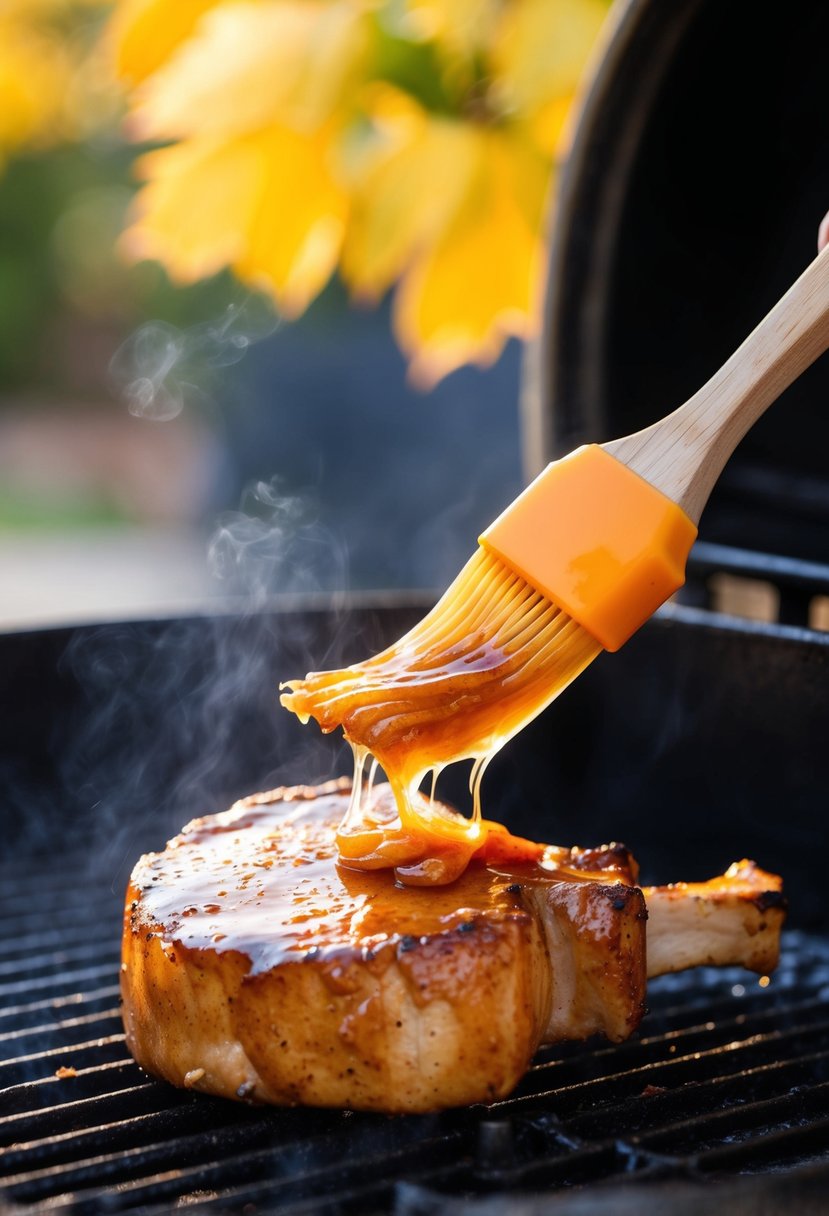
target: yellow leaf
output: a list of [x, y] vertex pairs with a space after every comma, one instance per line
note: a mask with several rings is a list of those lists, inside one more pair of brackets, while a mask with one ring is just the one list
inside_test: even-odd
[[607, 4], [602, 0], [514, 0], [503, 8], [502, 20], [494, 32], [492, 43], [492, 62], [497, 92], [504, 107], [526, 117], [558, 96], [571, 96], [580, 80], [587, 60], [607, 12]]
[[164, 139], [200, 135], [223, 138], [274, 123], [314, 132], [348, 96], [368, 45], [368, 27], [364, 15], [351, 0], [277, 0], [266, 4], [236, 1], [207, 13], [191, 37], [143, 87], [131, 119], [134, 132], [144, 138]]
[[338, 257], [347, 208], [347, 197], [331, 171], [329, 129], [311, 138], [283, 128], [274, 127], [226, 141], [193, 140], [150, 153], [141, 160], [141, 168], [149, 180], [138, 196], [136, 218], [124, 237], [124, 248], [133, 257], [154, 258], [162, 262], [174, 280], [191, 283], [230, 265], [242, 279], [269, 292], [286, 315], [297, 316], [329, 278]]
[[339, 256], [348, 212], [348, 196], [332, 170], [331, 130], [323, 128], [313, 136], [300, 135], [288, 129], [274, 129], [256, 140], [263, 167], [262, 187], [247, 231], [244, 252], [234, 263], [234, 269], [247, 282], [270, 293], [285, 317], [297, 317], [331, 277]]
[[415, 40], [425, 40], [438, 39], [454, 50], [465, 53], [483, 45], [488, 38], [496, 18], [500, 0], [406, 0], [405, 8], [404, 29]]
[[574, 93], [562, 93], [543, 104], [530, 115], [527, 121], [527, 125], [538, 147], [551, 158], [556, 156], [563, 157], [567, 152], [573, 114]]
[[122, 237], [122, 246], [132, 259], [151, 258], [161, 261], [175, 281], [188, 283], [212, 274], [231, 263], [242, 251], [253, 205], [260, 192], [262, 170], [247, 141], [218, 144], [193, 142], [151, 152], [138, 161], [138, 172], [148, 180], [136, 199], [134, 221]]
[[204, 13], [217, 4], [220, 0], [120, 0], [115, 9], [105, 36], [118, 75], [129, 84], [136, 84], [154, 72], [193, 31]]
[[478, 133], [470, 124], [429, 115], [412, 101], [396, 125], [392, 124], [379, 148], [369, 155], [354, 185], [353, 211], [342, 259], [343, 276], [357, 295], [375, 299], [389, 287], [416, 254], [434, 241], [451, 221], [470, 188], [480, 155]]
[[0, 19], [0, 151], [15, 149], [26, 144], [48, 144], [63, 134], [63, 98], [71, 76], [71, 64], [65, 48], [45, 31], [18, 21]]
[[547, 164], [520, 134], [492, 131], [479, 132], [479, 161], [474, 183], [451, 224], [404, 276], [395, 298], [395, 328], [400, 343], [411, 358], [410, 372], [414, 380], [426, 388], [465, 362], [490, 364], [499, 356], [509, 335], [528, 337], [536, 330], [542, 247], [539, 229], [548, 175]]
[[[123, 72], [143, 81], [134, 99], [134, 130], [154, 139], [183, 141], [144, 159], [149, 180], [139, 196], [140, 211], [127, 236], [132, 252], [160, 259], [175, 277], [189, 282], [229, 265], [240, 277], [271, 294], [284, 313], [297, 316], [324, 284], [338, 261], [354, 295], [376, 298], [400, 279], [395, 305], [395, 329], [419, 382], [431, 383], [465, 361], [492, 362], [511, 335], [528, 336], [537, 322], [541, 258], [541, 218], [553, 151], [560, 144], [572, 98], [607, 7], [606, 0], [389, 0], [121, 0], [113, 26]], [[465, 98], [453, 118], [429, 112], [408, 92], [373, 78], [372, 50], [383, 22], [405, 37], [437, 40], [440, 83], [447, 97]]]

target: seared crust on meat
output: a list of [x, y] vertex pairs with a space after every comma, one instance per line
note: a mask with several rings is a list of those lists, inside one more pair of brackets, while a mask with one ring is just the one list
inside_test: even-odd
[[550, 1043], [601, 1034], [615, 1042], [624, 1040], [636, 1029], [645, 1011], [645, 924], [648, 916], [642, 891], [635, 887], [617, 884], [553, 882], [526, 889], [528, 898], [534, 902], [539, 922], [544, 926], [548, 962], [554, 978], [548, 1017], [540, 1041]]
[[349, 782], [278, 790], [244, 799], [224, 814], [192, 821], [161, 853], [144, 856], [133, 871], [125, 911], [121, 983], [127, 1042], [139, 1065], [176, 1084], [244, 1101], [343, 1107], [390, 1112], [425, 1112], [507, 1096], [521, 1077], [539, 1044], [600, 1034], [618, 1042], [634, 1031], [644, 1012], [646, 976], [700, 964], [735, 964], [766, 972], [776, 963], [785, 905], [780, 880], [744, 860], [710, 882], [638, 889], [635, 862], [622, 845], [587, 850], [547, 847], [540, 861], [505, 867], [474, 861], [455, 883], [427, 889], [397, 886], [390, 870], [353, 871], [336, 864], [335, 830], [347, 805]]
[[542, 864], [503, 872], [477, 863], [446, 889], [400, 889], [388, 871], [352, 872], [336, 865], [334, 830], [346, 807], [347, 785], [338, 782], [325, 787], [282, 790], [244, 800], [224, 814], [192, 822], [161, 854], [146, 855], [136, 866], [127, 896], [121, 981], [127, 1042], [142, 1067], [175, 1083], [242, 1100], [414, 1112], [495, 1099], [511, 1092], [541, 1041], [603, 1033], [616, 1040], [631, 1032], [643, 1014], [645, 983], [644, 899], [631, 883], [630, 858], [614, 849], [594, 850], [590, 856], [577, 850], [549, 849]]

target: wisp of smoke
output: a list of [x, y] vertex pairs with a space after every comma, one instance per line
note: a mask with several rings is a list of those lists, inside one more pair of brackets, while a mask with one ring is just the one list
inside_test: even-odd
[[111, 381], [132, 415], [156, 421], [168, 421], [179, 415], [186, 405], [209, 398], [210, 384], [218, 371], [239, 362], [251, 345], [270, 335], [278, 326], [278, 319], [261, 297], [249, 296], [239, 302], [230, 304], [219, 319], [181, 329], [160, 320], [149, 321], [133, 332], [116, 351], [110, 362], [109, 371]]
[[115, 623], [75, 632], [64, 659], [81, 690], [83, 705], [63, 761], [63, 780], [78, 815], [77, 828], [101, 841], [104, 863], [115, 884], [121, 884], [141, 848], [162, 846], [164, 839], [194, 815], [212, 813], [252, 790], [282, 783], [319, 782], [347, 769], [339, 743], [304, 730], [277, 703], [278, 682], [323, 662], [352, 660], [348, 645], [359, 647], [342, 594], [347, 580], [347, 560], [342, 545], [317, 523], [308, 502], [284, 492], [275, 480], [253, 484], [244, 495], [240, 510], [222, 517], [209, 547], [211, 567], [232, 600], [228, 611], [176, 620]]
[[[280, 783], [319, 782], [345, 770], [339, 742], [306, 732], [277, 703], [278, 682], [315, 666], [352, 660], [345, 648], [356, 641], [342, 597], [349, 579], [345, 546], [318, 521], [310, 496], [291, 492], [276, 478], [254, 482], [245, 492], [238, 510], [221, 515], [208, 547], [209, 566], [225, 601], [218, 611], [185, 619], [114, 624], [76, 631], [64, 658], [84, 701], [63, 759], [63, 779], [78, 823], [102, 845], [108, 876], [119, 887], [141, 848], [162, 846], [165, 838], [193, 816], [215, 812], [246, 793]], [[228, 308], [220, 320], [182, 330], [158, 320], [142, 326], [119, 348], [111, 362], [111, 376], [133, 415], [159, 421], [171, 419], [196, 400], [209, 400], [208, 390], [218, 371], [238, 362], [252, 343], [271, 333], [277, 324], [265, 304], [253, 297]]]
[[226, 594], [241, 596], [249, 610], [259, 610], [274, 596], [287, 594], [306, 597], [322, 592], [331, 598], [332, 605], [340, 602], [348, 580], [348, 560], [344, 547], [316, 518], [310, 498], [285, 492], [278, 477], [253, 483], [244, 493], [240, 510], [221, 515], [208, 549], [210, 572], [223, 586]]

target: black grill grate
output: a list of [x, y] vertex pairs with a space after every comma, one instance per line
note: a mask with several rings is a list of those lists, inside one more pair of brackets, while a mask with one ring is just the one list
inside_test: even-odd
[[803, 1167], [829, 1171], [829, 948], [817, 939], [788, 933], [781, 968], [766, 988], [745, 973], [702, 970], [651, 985], [651, 1010], [638, 1036], [623, 1045], [575, 1044], [543, 1049], [513, 1097], [502, 1103], [434, 1116], [389, 1118], [334, 1111], [256, 1109], [186, 1093], [147, 1078], [126, 1053], [119, 1015], [117, 985], [120, 896], [106, 890], [94, 894], [64, 861], [58, 869], [6, 877], [0, 889], [0, 1193], [13, 1210], [39, 1207], [60, 1213], [167, 1212], [178, 1203], [218, 1212], [435, 1213], [451, 1202], [455, 1211], [488, 1207], [506, 1194], [557, 1193], [590, 1183], [600, 1196], [604, 1182], [652, 1180], [645, 1192], [656, 1196], [664, 1178], [695, 1181]]

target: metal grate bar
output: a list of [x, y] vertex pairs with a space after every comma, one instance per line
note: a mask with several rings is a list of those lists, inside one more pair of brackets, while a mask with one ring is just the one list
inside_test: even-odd
[[736, 1138], [740, 1132], [774, 1125], [779, 1127], [788, 1122], [817, 1118], [829, 1109], [829, 1081], [823, 1081], [808, 1089], [798, 1085], [787, 1092], [745, 1104], [733, 1104], [724, 1109], [698, 1111], [693, 1118], [687, 1117], [671, 1123], [664, 1123], [654, 1130], [642, 1132], [631, 1138], [638, 1144], [663, 1152], [699, 1152], [706, 1142], [714, 1143]]
[[56, 1068], [61, 1064], [65, 1067], [74, 1067], [79, 1073], [85, 1068], [97, 1067], [102, 1064], [120, 1061], [131, 1063], [125, 1045], [125, 1038], [123, 1030], [104, 1037], [67, 1046], [59, 1046], [17, 1057], [13, 1060], [0, 1065], [0, 1086], [11, 1087], [53, 1076]]
[[[118, 1089], [130, 1088], [141, 1074], [136, 1065], [132, 1061], [126, 1062], [120, 1060], [81, 1070], [71, 1080], [73, 1099], [98, 1096], [103, 1088], [111, 1093]], [[58, 1095], [56, 1087], [65, 1086], [69, 1083], [54, 1076], [10, 1087], [3, 1092], [3, 1109], [8, 1116], [62, 1104], [53, 1102]], [[0, 1137], [6, 1120], [0, 1121]]]
[[52, 991], [56, 996], [73, 994], [87, 986], [105, 979], [111, 979], [113, 975], [113, 963], [111, 961], [94, 967], [83, 967], [63, 969], [58, 966], [55, 973], [26, 980], [5, 984], [0, 992], [0, 999], [7, 1000], [14, 997], [19, 997], [31, 992]]
[[3, 902], [0, 906], [0, 933], [5, 939], [7, 926], [13, 926], [17, 935], [26, 936], [39, 931], [49, 932], [57, 925], [80, 928], [91, 925], [99, 927], [121, 910], [120, 900], [117, 905], [113, 896], [102, 899], [94, 897], [88, 901], [80, 902], [77, 892], [73, 898], [53, 891], [49, 898], [38, 893], [36, 905], [26, 901], [24, 896], [6, 901], [7, 891], [2, 889]]
[[[68, 935], [65, 927], [61, 925], [51, 929], [26, 935], [16, 934], [0, 942], [0, 960], [24, 959], [35, 953], [39, 955], [54, 952], [66, 951]], [[102, 931], [102, 917], [92, 918], [88, 921], [89, 928], [84, 930], [84, 939], [88, 940], [93, 931], [101, 943], [113, 944], [114, 939], [113, 926], [107, 922], [111, 919], [107, 915], [103, 922], [106, 926], [106, 930]]]
[[85, 993], [74, 992], [60, 996], [12, 1005], [0, 1010], [0, 1027], [5, 1033], [38, 1025], [49, 1012], [57, 1014], [63, 1010], [75, 1010], [82, 1008], [92, 1011], [105, 1008], [119, 995], [119, 985], [115, 984], [89, 990]]
[[[574, 1084], [557, 1089], [542, 1088], [535, 1092], [495, 1104], [495, 1110], [530, 1108], [540, 1100], [553, 1102], [556, 1112], [563, 1116], [571, 1114], [591, 1102], [616, 1104], [627, 1098], [639, 1097], [655, 1086], [683, 1086], [706, 1081], [728, 1085], [734, 1075], [739, 1076], [741, 1085], [747, 1090], [754, 1077], [766, 1069], [776, 1073], [781, 1084], [786, 1084], [793, 1075], [799, 1083], [808, 1080], [801, 1060], [771, 1060], [763, 1065], [747, 1066], [744, 1059], [731, 1055], [724, 1060], [719, 1052], [715, 1057], [703, 1058], [692, 1056], [676, 1063], [681, 1067], [666, 1065], [656, 1068], [649, 1066], [610, 1076], [605, 1080]], [[825, 1071], [829, 1068], [829, 1049], [805, 1057], [809, 1068]], [[696, 1071], [696, 1063], [706, 1066]]]
[[829, 1055], [829, 1021], [824, 1020], [816, 1025], [806, 1025], [751, 1036], [743, 1041], [717, 1045], [707, 1050], [671, 1051], [676, 1045], [663, 1040], [661, 1044], [667, 1054], [666, 1058], [652, 1058], [617, 1072], [601, 1073], [590, 1055], [581, 1060], [537, 1065], [532, 1068], [516, 1091], [518, 1098], [556, 1095], [560, 1103], [562, 1092], [572, 1095], [572, 1101], [581, 1101], [594, 1092], [606, 1100], [622, 1097], [647, 1085], [677, 1084], [714, 1078], [723, 1070], [741, 1072], [766, 1063], [774, 1063], [789, 1057], [784, 1053], [806, 1054], [811, 1046], [826, 1044], [824, 1055]]
[[492, 1165], [464, 1166], [444, 1175], [441, 1184], [446, 1193], [482, 1192], [495, 1186], [506, 1191], [547, 1190], [552, 1187], [573, 1186], [617, 1176], [644, 1175], [693, 1177], [729, 1169], [764, 1166], [774, 1160], [793, 1160], [825, 1150], [829, 1144], [829, 1118], [824, 1117], [795, 1127], [776, 1128], [745, 1139], [740, 1144], [719, 1146], [708, 1151], [682, 1154], [655, 1151], [636, 1137], [609, 1138], [600, 1142], [580, 1142], [565, 1128], [550, 1126], [545, 1143], [535, 1139], [530, 1160], [513, 1164], [505, 1159]]
[[722, 1020], [763, 1014], [769, 1007], [769, 1002], [775, 1003], [784, 999], [784, 994], [792, 992], [796, 1001], [814, 992], [815, 986], [810, 977], [793, 985], [784, 986], [776, 975], [770, 988], [762, 989], [750, 979], [741, 985], [744, 990], [737, 1000], [732, 992], [723, 993], [721, 987], [712, 991], [702, 986], [689, 988], [686, 999], [679, 1005], [674, 1003], [666, 1004], [655, 992], [660, 981], [652, 981], [649, 986], [647, 1026], [656, 1031], [674, 1031], [703, 1026], [717, 1026]]
[[742, 1172], [752, 1168], [756, 1170], [760, 1161], [765, 1169], [779, 1162], [792, 1162], [826, 1152], [829, 1147], [829, 1116], [809, 1120], [797, 1126], [768, 1131], [734, 1144], [720, 1146], [699, 1154], [698, 1168], [708, 1171], [738, 1170]]
[[[567, 1127], [576, 1135], [593, 1139], [617, 1135], [621, 1126], [630, 1133], [647, 1135], [654, 1147], [666, 1147], [657, 1138], [663, 1134], [670, 1139], [687, 1131], [698, 1144], [707, 1133], [707, 1127], [716, 1128], [719, 1120], [759, 1117], [766, 1110], [770, 1120], [777, 1117], [778, 1109], [785, 1111], [788, 1101], [796, 1102], [798, 1093], [812, 1092], [803, 1085], [816, 1077], [816, 1071], [826, 1061], [807, 1058], [770, 1065], [753, 1071], [749, 1078], [739, 1074], [666, 1090], [650, 1086], [642, 1093], [623, 1102], [575, 1114], [567, 1118]], [[815, 1081], [814, 1092], [823, 1093], [825, 1082]]]
[[99, 1035], [111, 1033], [122, 1025], [119, 1008], [111, 1008], [57, 1021], [51, 1024], [43, 1023], [9, 1031], [0, 1032], [0, 1048], [4, 1053], [10, 1050], [20, 1054], [46, 1049], [56, 1041], [69, 1046], [82, 1040], [84, 1035], [88, 1035], [91, 1028], [99, 1027]]
[[[598, 1140], [594, 1138], [597, 1127], [590, 1113], [575, 1119], [561, 1119], [555, 1115], [539, 1115], [527, 1124], [533, 1135], [531, 1160], [514, 1165], [501, 1165], [489, 1172], [507, 1186], [515, 1188], [577, 1181], [569, 1172], [589, 1165], [590, 1170], [617, 1169], [619, 1156], [626, 1158], [625, 1171], [673, 1165], [673, 1172], [692, 1174], [700, 1170], [713, 1171], [742, 1164], [765, 1162], [771, 1148], [827, 1148], [829, 1141], [824, 1113], [827, 1095], [826, 1085], [804, 1104], [801, 1092], [790, 1092], [773, 1101], [708, 1113], [698, 1120], [687, 1119], [652, 1133], [630, 1135], [630, 1126], [620, 1112], [602, 1111], [602, 1122], [608, 1135]], [[795, 1116], [801, 1125], [793, 1128], [786, 1125]], [[727, 1144], [743, 1131], [739, 1145]], [[645, 1105], [650, 1106], [656, 1099], [646, 1098]], [[710, 1091], [704, 1096], [709, 1104], [712, 1098]], [[706, 1135], [712, 1143], [709, 1148], [704, 1142]]]
[[[379, 1169], [397, 1176], [413, 1170], [419, 1176], [428, 1175], [442, 1162], [454, 1167], [463, 1149], [454, 1136], [421, 1137], [414, 1143], [402, 1144], [388, 1143], [380, 1125], [372, 1128], [376, 1145], [356, 1142], [354, 1135], [311, 1139], [300, 1149], [295, 1145], [276, 1145], [270, 1148], [236, 1155], [225, 1160], [170, 1169], [153, 1177], [126, 1181], [115, 1189], [98, 1187], [69, 1193], [49, 1205], [49, 1211], [70, 1210], [76, 1216], [100, 1212], [105, 1198], [107, 1211], [129, 1210], [149, 1200], [173, 1202], [185, 1194], [216, 1190], [240, 1179], [266, 1184], [269, 1195], [280, 1204], [321, 1195], [339, 1197], [342, 1191], [358, 1186]], [[13, 1190], [11, 1196], [20, 1199], [23, 1190]]]
[[829, 1029], [829, 1015], [825, 1001], [819, 998], [793, 1003], [769, 1005], [768, 996], [750, 1017], [742, 1010], [735, 1016], [733, 997], [729, 1009], [731, 1016], [701, 1023], [689, 1020], [690, 1024], [612, 1045], [603, 1044], [586, 1053], [583, 1044], [570, 1044], [563, 1058], [555, 1058], [561, 1047], [542, 1048], [536, 1058], [535, 1071], [545, 1068], [551, 1070], [568, 1068], [576, 1071], [581, 1079], [587, 1079], [587, 1070], [593, 1075], [604, 1075], [610, 1063], [617, 1068], [628, 1057], [634, 1058], [640, 1063], [657, 1062], [670, 1056], [685, 1055], [694, 1050], [732, 1044], [741, 1039], [755, 1038], [767, 1027], [771, 1033], [778, 1033], [781, 1027], [791, 1020], [804, 1027], [816, 1023]]
[[[390, 1180], [372, 1181], [349, 1179], [347, 1186], [343, 1179], [335, 1178], [329, 1183], [336, 1195], [321, 1193], [287, 1195], [284, 1191], [276, 1194], [273, 1186], [267, 1181], [251, 1186], [237, 1187], [217, 1193], [204, 1192], [199, 1196], [198, 1209], [200, 1213], [218, 1212], [223, 1216], [232, 1213], [247, 1214], [279, 1210], [280, 1216], [364, 1216], [368, 1213], [403, 1213], [397, 1204], [398, 1182]], [[446, 1209], [446, 1201], [439, 1189], [448, 1170], [432, 1170], [425, 1165], [413, 1173], [433, 1201], [428, 1216], [442, 1216]], [[169, 1216], [171, 1206], [151, 1204], [129, 1209], [133, 1216]], [[427, 1216], [420, 1208], [408, 1208], [405, 1216]], [[510, 1216], [517, 1208], [512, 1206], [506, 1211], [493, 1212], [490, 1216]]]
[[[183, 1135], [171, 1140], [90, 1157], [76, 1164], [70, 1164], [58, 1170], [46, 1168], [7, 1178], [5, 1182], [9, 1196], [29, 1203], [38, 1201], [53, 1194], [57, 1183], [61, 1191], [75, 1191], [106, 1184], [119, 1186], [136, 1180], [146, 1182], [147, 1178], [175, 1170], [180, 1173], [206, 1165], [215, 1165], [217, 1159], [224, 1161], [250, 1162], [259, 1159], [258, 1149], [267, 1150], [277, 1162], [279, 1154], [278, 1148], [268, 1148], [273, 1135], [266, 1120], [257, 1125], [235, 1124], [210, 1128], [210, 1136], [198, 1134]], [[306, 1152], [311, 1156], [324, 1155], [331, 1147], [320, 1139], [306, 1142]]]
[[[77, 897], [78, 882], [88, 877], [90, 870], [90, 850], [65, 851], [61, 840], [59, 854], [54, 849], [47, 851], [33, 851], [27, 860], [28, 867], [4, 864], [0, 868], [0, 881], [3, 893], [9, 892], [14, 899], [23, 893], [30, 896], [33, 891], [49, 893], [53, 889], [63, 888]], [[104, 867], [100, 864], [94, 868], [99, 879]]]
[[600, 1180], [629, 1170], [632, 1165], [629, 1154], [621, 1142], [579, 1143], [564, 1134], [542, 1147], [536, 1146], [534, 1158], [519, 1165], [510, 1164], [506, 1159], [493, 1164], [482, 1161], [472, 1163], [459, 1175], [443, 1177], [442, 1186], [448, 1191], [485, 1191], [495, 1187], [499, 1189], [519, 1190], [531, 1187], [576, 1186]]
[[203, 1131], [212, 1134], [226, 1125], [241, 1123], [247, 1125], [269, 1121], [269, 1111], [254, 1109], [238, 1103], [204, 1100], [180, 1100], [187, 1095], [176, 1094], [177, 1103], [104, 1124], [98, 1124], [80, 1131], [74, 1128], [59, 1135], [51, 1134], [23, 1143], [18, 1143], [3, 1154], [2, 1168], [8, 1176], [85, 1162], [100, 1153], [103, 1145], [113, 1152], [147, 1147], [160, 1141], [165, 1143], [194, 1132]]
[[[170, 1087], [149, 1080], [120, 1089], [115, 1088], [105, 1093], [44, 1107], [36, 1111], [25, 1109], [0, 1121], [0, 1146], [17, 1144], [72, 1132], [80, 1133], [98, 1126], [105, 1126], [146, 1112], [153, 1113], [180, 1105], [188, 1096]], [[136, 1067], [134, 1074], [135, 1080], [142, 1076]]]
[[697, 542], [691, 551], [688, 564], [692, 573], [707, 576], [721, 571], [752, 578], [770, 580], [782, 588], [800, 590], [812, 596], [829, 592], [829, 565], [779, 555], [736, 548], [712, 543]]
[[96, 941], [85, 940], [80, 944], [51, 952], [35, 955], [34, 949], [21, 953], [20, 957], [7, 957], [5, 961], [0, 961], [0, 1000], [6, 987], [3, 977], [12, 976], [15, 983], [31, 980], [42, 974], [52, 976], [67, 966], [97, 960], [117, 963], [119, 956], [119, 948], [110, 937]]

